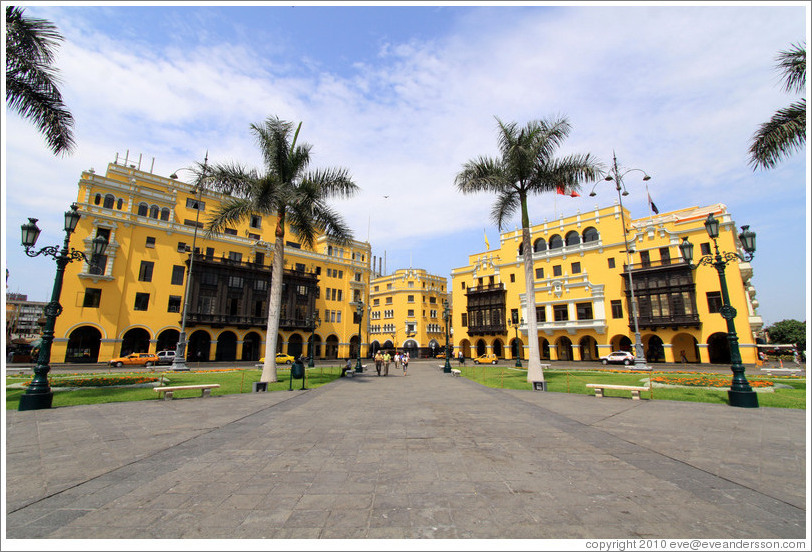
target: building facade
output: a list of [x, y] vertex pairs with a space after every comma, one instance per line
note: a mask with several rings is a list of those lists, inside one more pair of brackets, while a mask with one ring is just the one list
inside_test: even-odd
[[[595, 361], [614, 350], [633, 350], [635, 325], [631, 305], [632, 289], [638, 309], [637, 320], [647, 362], [730, 363], [726, 321], [719, 313], [722, 303], [719, 278], [715, 269], [706, 265], [693, 270], [683, 261], [678, 245], [687, 236], [701, 255], [711, 254], [713, 245], [703, 224], [710, 212], [720, 221], [719, 249], [725, 251], [743, 253], [734, 221], [723, 204], [689, 208], [634, 220], [618, 204], [532, 226], [531, 230], [536, 313], [527, 313], [521, 229], [500, 234], [500, 248], [469, 256], [469, 265], [452, 270], [454, 343], [469, 357], [491, 352], [502, 358], [526, 357], [528, 348], [527, 316], [537, 317], [539, 350], [543, 360]], [[753, 272], [749, 262], [729, 263], [726, 276], [731, 303], [738, 313], [735, 321], [743, 363], [754, 363], [757, 355], [755, 335], [763, 325], [751, 280]], [[622, 220], [628, 224], [625, 236]], [[626, 253], [627, 240], [631, 254]]]
[[[228, 196], [209, 190], [196, 190], [192, 185], [144, 171], [134, 165], [121, 164], [117, 161], [109, 164], [104, 177], [88, 170], [80, 176], [77, 204], [82, 216], [70, 244], [90, 256], [92, 239], [101, 234], [109, 241], [104, 255], [89, 262], [75, 262], [67, 265], [61, 299], [64, 310], [57, 320], [52, 351], [53, 362], [101, 361], [132, 352], [154, 352], [175, 348], [181, 328], [184, 302], [188, 292], [186, 315], [187, 357], [188, 361], [257, 361], [264, 353], [276, 216], [255, 216], [219, 234], [210, 234], [205, 228], [208, 217]], [[298, 242], [294, 233], [287, 231], [284, 258], [283, 292], [277, 352], [308, 355], [311, 337], [315, 359], [333, 359], [353, 356], [361, 343], [352, 302], [368, 300], [370, 273], [370, 244], [356, 241], [339, 247], [320, 236], [311, 249]]]
[[381, 349], [393, 351], [409, 352], [411, 358], [433, 357], [445, 349], [445, 323], [443, 319], [444, 302], [447, 298], [447, 279], [429, 273], [422, 269], [409, 268], [396, 270], [394, 274], [372, 278], [371, 285], [369, 311], [369, 340], [371, 352]]

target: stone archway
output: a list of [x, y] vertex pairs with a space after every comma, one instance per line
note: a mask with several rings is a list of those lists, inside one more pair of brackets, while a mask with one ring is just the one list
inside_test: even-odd
[[125, 356], [135, 352], [145, 353], [149, 352], [150, 342], [150, 335], [148, 331], [143, 328], [130, 328], [122, 337], [122, 342], [120, 352], [120, 356]]
[[710, 335], [707, 342], [708, 348], [709, 362], [716, 364], [731, 364], [730, 347], [727, 333], [718, 332]]
[[156, 351], [175, 350], [179, 339], [179, 331], [175, 329], [166, 329], [159, 334], [157, 338]]
[[645, 357], [647, 362], [665, 362], [665, 353], [662, 339], [654, 333], [648, 339], [645, 348]]
[[308, 347], [308, 356], [312, 356], [314, 358], [322, 358], [322, 344], [321, 337], [317, 334], [313, 334], [312, 339], [313, 340], [309, 340]]
[[464, 357], [469, 358], [471, 357], [471, 346], [470, 342], [466, 339], [465, 339], [460, 342], [459, 347], [462, 352]]
[[419, 350], [417, 342], [413, 339], [409, 339], [404, 343], [403, 348], [403, 352], [409, 354], [409, 359], [414, 359], [418, 358]]
[[97, 328], [90, 326], [82, 326], [73, 330], [70, 335], [68, 341], [65, 358], [65, 362], [90, 362], [94, 363], [98, 361], [101, 338], [101, 333]]
[[232, 361], [236, 360], [237, 336], [231, 331], [223, 331], [218, 337], [215, 355], [215, 361]]
[[686, 363], [700, 363], [700, 356], [698, 347], [698, 343], [694, 336], [686, 333], [679, 333], [672, 340], [672, 350], [674, 353], [674, 362], [681, 362], [684, 354]]
[[510, 345], [511, 355], [513, 359], [523, 359], [523, 344], [521, 340], [515, 338], [511, 340]]
[[503, 358], [504, 356], [503, 345], [501, 341], [502, 340], [497, 339], [493, 341], [492, 350], [494, 354], [495, 354], [497, 358]]
[[572, 361], [572, 343], [569, 338], [564, 336], [559, 338], [556, 342], [557, 351], [558, 355], [558, 360], [563, 361]]
[[337, 335], [332, 334], [327, 337], [325, 344], [325, 357], [328, 359], [338, 359], [338, 350], [339, 348]]
[[550, 360], [550, 346], [549, 341], [545, 338], [540, 338], [539, 347], [540, 354], [540, 358], [544, 360]]
[[211, 338], [207, 331], [202, 330], [198, 330], [191, 334], [188, 340], [188, 344], [186, 354], [186, 360], [194, 362], [208, 362], [211, 342]]
[[483, 339], [479, 339], [476, 344], [476, 356], [480, 356], [485, 354], [487, 351], [487, 347], [485, 342]]
[[360, 339], [358, 335], [354, 335], [350, 340], [349, 345], [349, 352], [350, 358], [358, 358], [359, 356]]
[[262, 344], [261, 337], [257, 332], [252, 331], [245, 335], [243, 339], [243, 344], [241, 360], [246, 361], [257, 361], [262, 355], [260, 354], [261, 342]]
[[293, 333], [288, 340], [288, 354], [296, 358], [302, 355], [304, 351], [304, 346], [303, 337], [297, 333]]
[[583, 336], [579, 342], [579, 347], [581, 359], [583, 361], [593, 361], [599, 359], [596, 340], [591, 336]]

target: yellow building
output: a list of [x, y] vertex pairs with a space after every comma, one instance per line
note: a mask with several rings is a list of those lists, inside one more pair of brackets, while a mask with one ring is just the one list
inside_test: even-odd
[[397, 270], [391, 275], [379, 276], [372, 279], [370, 295], [369, 338], [370, 348], [373, 352], [382, 349], [409, 352], [411, 358], [433, 357], [445, 349], [445, 326], [443, 318], [443, 303], [447, 296], [447, 279], [427, 273], [424, 269], [409, 268]]
[[[626, 272], [627, 256], [619, 204], [532, 226], [535, 301], [539, 348], [543, 360], [594, 361], [614, 350], [633, 350], [635, 338], [628, 281], [631, 277], [638, 313], [638, 323], [647, 362], [680, 362], [684, 359], [692, 363], [731, 363], [726, 322], [719, 312], [722, 303], [719, 276], [715, 269], [706, 265], [693, 270], [683, 261], [678, 245], [684, 236], [697, 246], [694, 260], [712, 252], [713, 245], [703, 224], [710, 212], [720, 221], [719, 249], [723, 251], [743, 253], [734, 222], [723, 203], [704, 207], [693, 207], [634, 220], [624, 211], [631, 253], [630, 271]], [[500, 248], [468, 256], [470, 265], [452, 270], [454, 342], [467, 357], [491, 352], [502, 358], [528, 357], [527, 313], [521, 229], [500, 234]], [[729, 263], [726, 276], [731, 303], [738, 313], [735, 322], [743, 363], [756, 362], [755, 334], [763, 324], [758, 314], [750, 262]]]
[[[189, 287], [186, 323], [188, 361], [254, 361], [263, 356], [276, 216], [255, 217], [218, 235], [209, 235], [203, 227], [208, 217], [227, 196], [207, 189], [196, 194], [192, 185], [144, 171], [136, 166], [119, 163], [118, 157], [103, 177], [92, 170], [81, 173], [77, 202], [82, 217], [70, 244], [90, 256], [92, 239], [101, 234], [110, 242], [103, 256], [92, 263], [76, 262], [67, 265], [61, 299], [64, 310], [57, 319], [52, 354], [53, 362], [102, 361], [131, 352], [154, 352], [175, 348], [179, 335], [192, 245], [195, 251]], [[287, 231], [278, 352], [306, 355], [315, 313], [321, 322], [313, 333], [314, 357], [326, 359], [354, 356], [360, 340], [352, 302], [368, 298], [370, 271], [370, 244], [356, 241], [347, 246], [337, 246], [320, 237], [311, 250], [297, 242], [294, 234]]]

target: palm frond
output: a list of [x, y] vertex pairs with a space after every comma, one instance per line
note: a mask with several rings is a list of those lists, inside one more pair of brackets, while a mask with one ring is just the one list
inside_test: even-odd
[[506, 186], [510, 186], [510, 182], [506, 177], [504, 167], [498, 159], [480, 157], [466, 163], [455, 178], [455, 184], [458, 190], [465, 194], [469, 194], [483, 192], [499, 192]]
[[221, 204], [219, 208], [209, 216], [206, 226], [206, 236], [210, 237], [214, 234], [222, 233], [229, 224], [237, 224], [244, 220], [255, 212], [254, 203], [250, 198], [234, 198]]
[[497, 199], [492, 208], [491, 213], [491, 219], [501, 232], [505, 225], [521, 206], [521, 199], [518, 192], [511, 190], [506, 190], [497, 195]]
[[780, 52], [777, 58], [778, 63], [777, 67], [783, 74], [786, 92], [803, 93], [805, 89], [805, 71], [806, 59], [805, 44], [794, 44], [787, 50]]
[[803, 147], [805, 143], [806, 121], [806, 100], [802, 99], [785, 108], [780, 110], [767, 122], [761, 125], [752, 138], [750, 150], [750, 164], [754, 169], [772, 169], [777, 163]]

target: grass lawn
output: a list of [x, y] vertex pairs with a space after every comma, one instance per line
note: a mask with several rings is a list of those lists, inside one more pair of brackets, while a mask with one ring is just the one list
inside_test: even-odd
[[[586, 383], [603, 383], [620, 385], [647, 386], [649, 377], [654, 379], [655, 385], [651, 391], [641, 393], [642, 399], [689, 401], [722, 404], [728, 404], [727, 387], [706, 388], [713, 385], [729, 386], [732, 379], [732, 372], [727, 374], [708, 374], [665, 372], [635, 372], [621, 369], [571, 370], [558, 370], [548, 369], [543, 372], [549, 392], [585, 394], [594, 394], [593, 390], [586, 387]], [[758, 391], [759, 406], [767, 407], [794, 408], [802, 409], [806, 408], [806, 377], [786, 376], [760, 376], [748, 376], [748, 383]], [[527, 370], [519, 368], [487, 365], [457, 366], [461, 371], [463, 376], [488, 387], [531, 390], [531, 386], [526, 380]], [[630, 391], [604, 390], [604, 395], [630, 397]], [[674, 385], [679, 387], [658, 387], [659, 384]]]
[[[212, 390], [212, 395], [222, 395], [252, 392], [252, 383], [260, 380], [261, 369], [247, 369], [245, 370], [219, 370], [176, 372], [169, 371], [159, 372], [100, 374], [49, 374], [49, 382], [54, 392], [53, 407], [103, 403], [148, 400], [158, 400], [158, 394], [150, 387], [116, 387], [111, 385], [118, 383], [129, 384], [137, 384], [148, 378], [157, 381], [162, 377], [165, 385], [188, 385], [208, 383], [220, 383], [220, 388]], [[306, 370], [305, 388], [316, 388], [340, 377], [341, 370], [339, 366], [318, 366]], [[281, 391], [290, 389], [290, 369], [279, 367], [277, 372], [279, 381], [269, 385], [268, 391]], [[16, 410], [19, 405], [19, 397], [24, 393], [23, 389], [6, 388], [6, 410]], [[174, 398], [200, 397], [200, 390], [175, 391]], [[7, 385], [31, 381], [31, 375], [26, 376], [7, 376]], [[302, 388], [302, 380], [293, 379], [292, 386], [294, 390]], [[60, 391], [60, 385], [66, 385], [71, 390]], [[102, 384], [102, 387], [89, 387], [94, 384]]]

